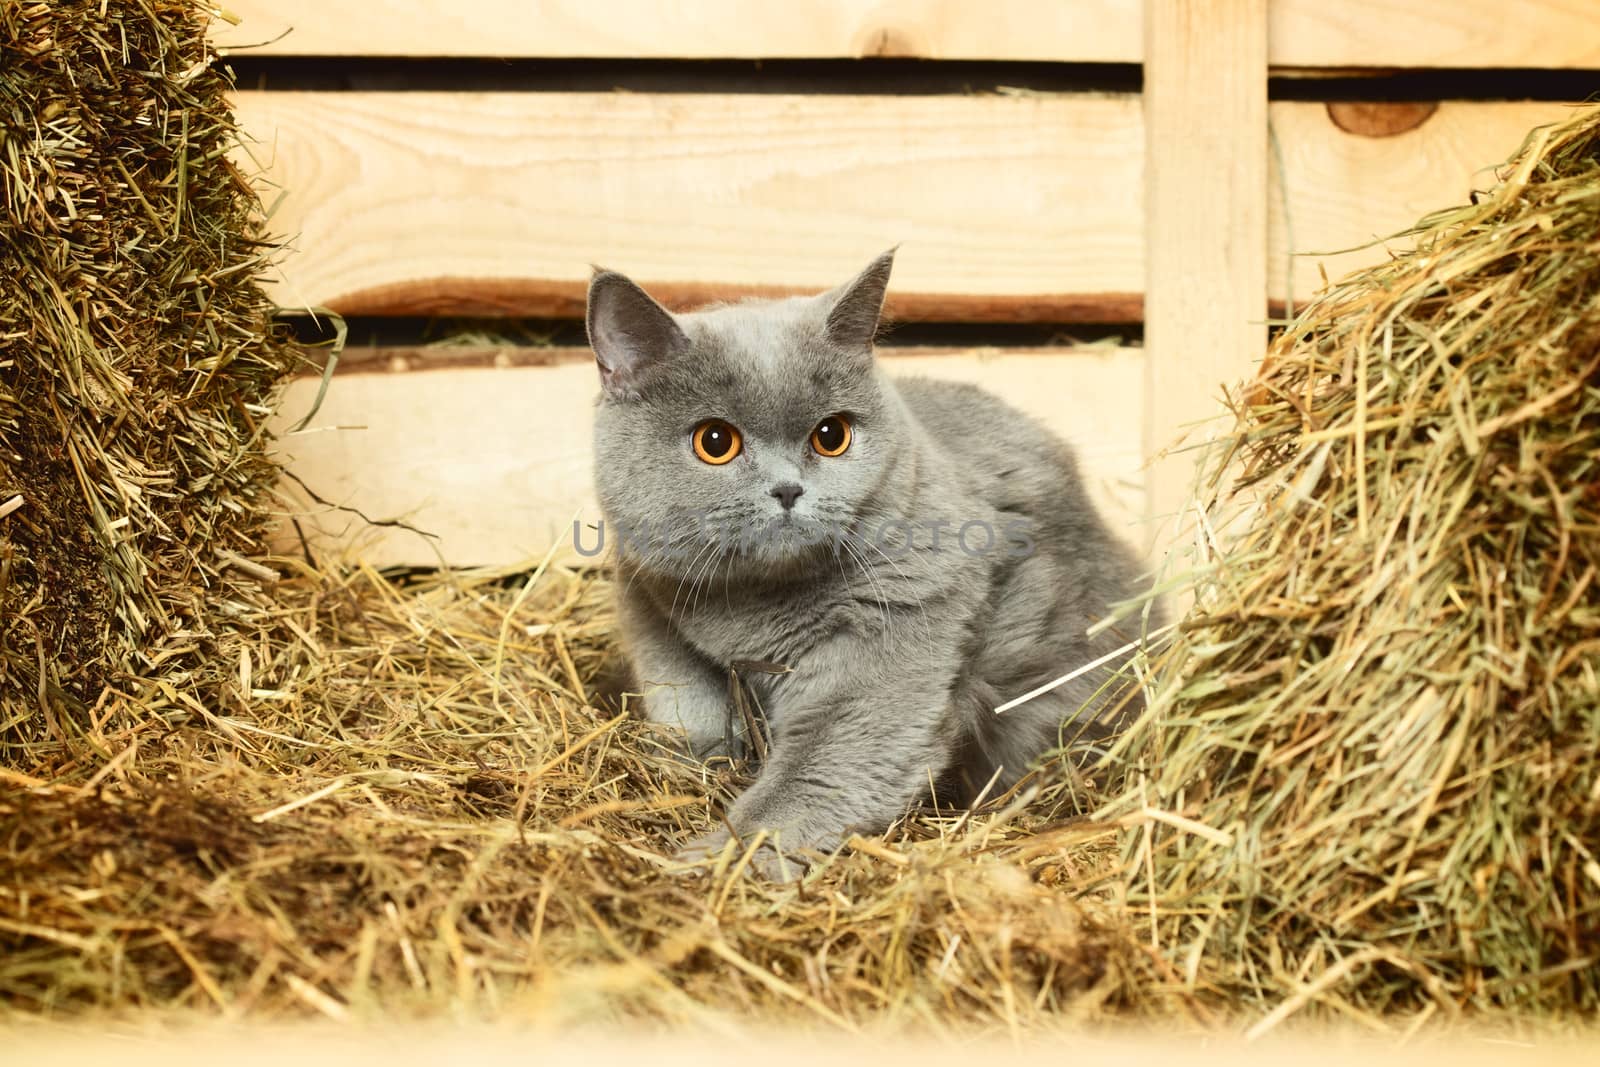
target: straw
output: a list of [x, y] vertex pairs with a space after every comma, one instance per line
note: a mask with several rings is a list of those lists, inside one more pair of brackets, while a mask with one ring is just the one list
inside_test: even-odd
[[683, 760], [666, 733], [620, 714], [604, 683], [617, 659], [607, 576], [550, 557], [500, 569], [384, 577], [359, 557], [267, 556], [257, 537], [275, 515], [265, 422], [289, 355], [268, 332], [259, 209], [230, 165], [226, 78], [205, 62], [197, 5], [167, 0], [3, 4], [0, 308], [0, 1020], [166, 1016], [508, 1019], [548, 1025], [671, 1024], [719, 1035], [756, 1020], [854, 1030], [894, 1024], [937, 1034], [1039, 1031], [1128, 1016], [1265, 1034], [1314, 1013], [1395, 1029], [1478, 1011], [1560, 1020], [1595, 1011], [1600, 888], [1600, 577], [1600, 297], [1600, 114], [1540, 133], [1479, 203], [1426, 219], [1414, 253], [1341, 283], [1284, 333], [1206, 482], [1207, 551], [1192, 613], [1167, 647], [1130, 665], [1155, 696], [1133, 733], [1090, 769], [1055, 752], [1019, 785], [972, 810], [917, 809], [881, 836], [857, 836], [795, 884], [753, 878], [746, 849], [693, 869], [671, 857], [709, 827], [757, 768]]
[[252, 1017], [429, 1015], [721, 1026], [763, 1018], [847, 1028], [894, 1022], [952, 1031], [1064, 1027], [1132, 1002], [1161, 1013], [1163, 997], [1123, 929], [1104, 874], [1115, 859], [1111, 829], [1079, 825], [1084, 785], [1057, 762], [1026, 784], [1036, 798], [1022, 806], [1015, 791], [972, 812], [923, 809], [882, 837], [856, 838], [798, 885], [764, 882], [734, 868], [689, 869], [670, 855], [717, 821], [714, 811], [747, 781], [745, 768], [696, 766], [678, 756], [668, 733], [573, 699], [564, 661], [590, 693], [614, 656], [610, 585], [602, 573], [551, 563], [531, 589], [517, 569], [441, 573], [401, 587], [359, 563], [316, 570], [284, 558], [269, 630], [241, 650], [248, 662], [208, 707], [177, 700], [194, 718], [176, 731], [158, 716], [100, 737], [107, 752], [131, 753], [95, 781], [98, 759], [45, 768], [0, 792], [7, 870], [0, 892], [0, 1015], [205, 1011]]
[[244, 626], [261, 604], [261, 572], [251, 567], [276, 471], [267, 458], [262, 428], [290, 355], [269, 335], [269, 305], [256, 282], [272, 249], [260, 240], [257, 202], [226, 153], [235, 139], [224, 74], [209, 66], [198, 6], [169, 0], [0, 4], [0, 228], [0, 502], [0, 712], [0, 763], [25, 765], [70, 751], [111, 720], [149, 711], [106, 698], [164, 682], [205, 696], [207, 663], [229, 630]]
[[1432, 215], [1413, 234], [1416, 250], [1346, 279], [1321, 296], [1273, 343], [1262, 378], [1234, 400], [1238, 423], [1209, 464], [1202, 504], [1218, 530], [1236, 513], [1248, 519], [1194, 587], [1196, 606], [1157, 679], [1154, 708], [1122, 748], [1149, 790], [1115, 799], [1097, 817], [1129, 818], [1150, 803], [1196, 823], [1159, 825], [1123, 844], [1128, 905], [1156, 926], [1156, 950], [1196, 988], [1272, 1009], [1253, 1035], [1298, 1015], [1336, 1015], [1374, 1025], [1395, 1016], [1514, 1010], [1537, 1017], [1583, 1017], [1600, 1001], [1600, 581], [1600, 109], [1536, 132], [1477, 203]]

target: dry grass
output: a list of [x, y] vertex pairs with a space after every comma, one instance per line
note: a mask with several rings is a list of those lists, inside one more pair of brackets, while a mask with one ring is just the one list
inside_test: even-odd
[[219, 635], [255, 610], [255, 580], [234, 561], [251, 553], [274, 475], [261, 436], [273, 389], [289, 364], [284, 349], [267, 334], [269, 306], [256, 283], [270, 249], [256, 239], [258, 206], [248, 184], [222, 153], [235, 140], [223, 75], [213, 70], [188, 2], [56, 0], [0, 6], [0, 416], [0, 764], [29, 765], [78, 742], [103, 688], [158, 684], [202, 691]]
[[1166, 1017], [1205, 1027], [1311, 1011], [1389, 1029], [1462, 1013], [1571, 1018], [1596, 1008], [1600, 714], [1596, 686], [1600, 307], [1600, 116], [1536, 137], [1506, 183], [1477, 205], [1430, 220], [1418, 254], [1349, 280], [1320, 301], [1281, 341], [1218, 469], [1242, 469], [1257, 511], [1209, 572], [1183, 636], [1158, 667], [1158, 701], [1123, 750], [1136, 774], [1120, 796], [1057, 762], [978, 813], [921, 811], [791, 886], [746, 878], [741, 855], [694, 873], [664, 857], [714, 818], [742, 769], [683, 764], [651, 728], [595, 706], [611, 627], [603, 574], [557, 566], [393, 580], [355, 562], [265, 558], [251, 550], [273, 474], [256, 427], [285, 358], [264, 331], [254, 210], [219, 152], [230, 137], [220, 79], [205, 68], [185, 1], [113, 0], [114, 35], [90, 2], [0, 6], [17, 62], [0, 67], [6, 211], [19, 240], [0, 250], [12, 286], [0, 299], [0, 890], [0, 1019], [103, 1017], [195, 1010], [231, 1018], [441, 1016], [547, 1022], [692, 1024], [715, 1033], [758, 1016], [846, 1029], [913, 1023], [935, 1032], [1042, 1031], [1106, 1017]]
[[731, 779], [677, 763], [648, 729], [592, 707], [587, 698], [610, 631], [599, 577], [552, 567], [524, 575], [454, 574], [401, 588], [364, 568], [262, 558], [251, 539], [270, 512], [271, 467], [259, 425], [288, 359], [266, 332], [256, 205], [224, 154], [233, 139], [223, 76], [207, 66], [193, 3], [172, 0], [88, 1], [0, 6], [7, 54], [0, 90], [8, 121], [0, 164], [13, 240], [0, 253], [12, 284], [3, 293], [0, 489], [23, 500], [0, 518], [0, 725], [0, 941], [0, 1003], [5, 1013], [74, 1015], [199, 1007], [227, 1014], [514, 1011], [575, 1019], [725, 1020], [764, 1010], [845, 1027], [880, 1019], [1018, 1027], [1077, 1017], [1126, 994], [1128, 968], [1139, 965], [1105, 899], [1079, 896], [1111, 851], [1063, 847], [1057, 826], [1085, 803], [1085, 783], [1064, 774], [975, 817], [926, 812], [883, 841], [863, 842], [806, 887], [772, 888], [741, 877], [741, 863], [695, 876], [661, 857], [706, 823]]
[[[1496, 187], [1476, 203], [1423, 220], [1414, 253], [1346, 279], [1322, 296], [1276, 342], [1211, 470], [1210, 521], [1232, 538], [1205, 576], [1153, 708], [1128, 750], [1146, 773], [1107, 816], [1155, 803], [1193, 821], [1204, 833], [1157, 824], [1126, 842], [1130, 897], [1166, 958], [1219, 993], [1280, 1017], [1309, 1004], [1361, 1021], [1503, 1009], [1573, 1017], [1600, 1008], [1600, 330], [1600, 111], [1590, 109], [1559, 128], [1536, 130]], [[1227, 474], [1243, 487], [1239, 498], [1219, 488]]]
[[202, 1007], [247, 1014], [380, 1012], [497, 1014], [591, 1022], [619, 1019], [720, 1025], [760, 1012], [842, 1027], [917, 1020], [945, 1028], [1060, 1025], [1126, 1002], [1142, 963], [1105, 893], [1081, 896], [1110, 857], [1065, 821], [1077, 807], [1066, 775], [1024, 804], [1010, 796], [977, 817], [925, 811], [883, 840], [863, 843], [801, 886], [773, 886], [741, 876], [736, 862], [708, 874], [687, 873], [662, 855], [705, 824], [733, 776], [680, 763], [651, 728], [595, 710], [579, 698], [604, 660], [610, 624], [603, 578], [554, 566], [533, 579], [489, 573], [438, 577], [403, 589], [365, 568], [338, 578], [310, 573], [283, 583], [272, 628], [239, 652], [239, 677], [198, 721], [179, 724], [129, 707], [140, 725], [93, 740], [114, 757], [52, 767], [50, 784], [13, 791], [0, 805], [0, 829], [11, 867], [0, 886], [0, 1001], [16, 1012]]

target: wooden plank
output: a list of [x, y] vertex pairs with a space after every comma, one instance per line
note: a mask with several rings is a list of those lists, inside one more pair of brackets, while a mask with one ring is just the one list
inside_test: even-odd
[[[242, 20], [238, 27], [219, 23], [213, 36], [220, 46], [266, 55], [470, 56], [629, 58], [833, 58], [890, 55], [942, 59], [1140, 62], [1144, 56], [1141, 0], [988, 0], [814, 0], [764, 5], [756, 18], [743, 0], [694, 0], [669, 6], [647, 0], [377, 0], [339, 5], [325, 0], [230, 0], [228, 5]], [[1600, 68], [1600, 23], [1593, 0], [1339, 0], [1271, 0], [1269, 61], [1277, 67]]]
[[[243, 94], [241, 112], [272, 183], [286, 190], [273, 225], [299, 236], [274, 295], [288, 305], [323, 304], [353, 315], [459, 315], [580, 317], [590, 261], [630, 271], [676, 308], [734, 296], [812, 291], [832, 284], [877, 250], [903, 240], [889, 312], [900, 320], [1126, 322], [1142, 319], [1143, 271], [1140, 118], [1131, 98], [816, 98], [473, 94], [406, 94]], [[1290, 252], [1335, 252], [1388, 236], [1482, 188], [1533, 126], [1561, 119], [1570, 109], [1558, 103], [1451, 102], [1397, 114], [1391, 137], [1351, 131], [1385, 128], [1382, 114], [1336, 121], [1322, 103], [1280, 102], [1270, 107], [1290, 203], [1285, 214], [1277, 165], [1269, 195], [1271, 248], [1268, 296], [1283, 301]], [[1331, 278], [1388, 255], [1381, 245], [1319, 260]], [[1301, 258], [1293, 266], [1296, 298], [1303, 301], [1320, 286], [1318, 260]]]
[[[335, 371], [340, 379], [359, 374], [395, 374], [415, 371], [556, 366], [576, 363], [590, 365], [594, 355], [588, 347], [525, 344], [487, 345], [447, 343], [383, 346], [354, 345], [344, 350]], [[891, 340], [878, 346], [877, 352], [897, 369], [909, 366], [923, 358], [982, 355], [1055, 356], [1086, 353], [1112, 343], [1001, 348], [986, 346], [955, 347], [939, 345], [896, 344]], [[290, 373], [298, 377], [318, 378], [324, 373], [326, 348], [302, 348], [303, 361]]]
[[220, 46], [234, 49], [270, 41], [251, 54], [673, 58], [844, 58], [890, 56], [945, 59], [1137, 62], [1140, 48], [1139, 0], [984, 0], [816, 0], [763, 4], [756, 10], [745, 0], [691, 0], [665, 5], [656, 0], [375, 0], [340, 5], [323, 0], [230, 0], [229, 7], [242, 19], [238, 27], [219, 24], [212, 36]]
[[[346, 316], [431, 317], [486, 317], [583, 318], [586, 299], [587, 279], [444, 277], [399, 281], [332, 297], [323, 304]], [[977, 294], [939, 291], [890, 293], [884, 312], [890, 321], [1110, 324], [1136, 322], [1143, 318], [1143, 294], [1132, 292], [1064, 292], [1013, 294]], [[639, 279], [654, 296], [672, 310], [690, 310], [726, 300], [751, 297], [772, 298], [816, 293], [818, 286], [764, 285], [741, 282], [702, 282], [660, 281], [646, 277]]]
[[817, 290], [836, 284], [885, 247], [901, 244], [890, 314], [908, 317], [937, 308], [950, 317], [1044, 321], [1099, 320], [1136, 308], [1142, 283], [1141, 128], [1137, 97], [1081, 94], [906, 97], [419, 92], [415, 93], [241, 93], [237, 112], [261, 165], [269, 204], [283, 191], [273, 229], [295, 237], [273, 297], [287, 305], [319, 304], [352, 313], [574, 313], [593, 262], [615, 267], [670, 295], [674, 286], [724, 294], [737, 285]]
[[[1468, 201], [1472, 191], [1493, 185], [1494, 167], [1510, 157], [1533, 127], [1570, 117], [1571, 107], [1556, 103], [1442, 103], [1417, 126], [1388, 137], [1364, 136], [1342, 131], [1323, 103], [1277, 102], [1271, 105], [1272, 127], [1282, 149], [1283, 167], [1274, 164], [1270, 198], [1271, 237], [1269, 296], [1283, 301], [1291, 268], [1296, 298], [1303, 301], [1322, 286], [1321, 271], [1334, 280], [1355, 268], [1383, 261], [1390, 253], [1384, 245], [1353, 248], [1405, 230], [1427, 214]], [[1289, 205], [1285, 215], [1281, 182], [1286, 182]], [[1346, 250], [1343, 254], [1315, 256], [1303, 254]], [[1287, 260], [1290, 249], [1302, 253], [1292, 264]], [[1410, 246], [1408, 240], [1390, 243], [1396, 250]]]
[[[1196, 420], [1214, 419], [1221, 411], [1221, 386], [1244, 376], [1262, 355], [1266, 344], [1264, 292], [1267, 280], [1267, 65], [1266, 0], [1149, 0], [1146, 34], [1147, 61], [1145, 87], [1147, 241], [1145, 439], [1147, 454], [1157, 455]], [[1196, 453], [1181, 452], [1153, 462], [1148, 476], [1151, 535], [1158, 544], [1174, 537], [1180, 524], [1174, 522], [1192, 493]], [[1203, 441], [1204, 429], [1191, 435]]]
[[[321, 548], [353, 548], [377, 565], [510, 564], [542, 554], [554, 541], [570, 543], [573, 515], [588, 523], [597, 517], [591, 487], [593, 402], [598, 388], [593, 365], [583, 353], [567, 349], [543, 366], [471, 367], [337, 375], [312, 427], [279, 440], [280, 459], [319, 496], [377, 519], [400, 518], [439, 536], [434, 543], [401, 528], [370, 529], [352, 515], [310, 505], [303, 526]], [[1139, 420], [1143, 359], [1139, 349], [1090, 346], [1063, 350], [966, 350], [959, 354], [891, 353], [893, 372], [977, 382], [1043, 420], [1077, 446], [1091, 494], [1130, 542], [1138, 542], [1144, 508]], [[318, 380], [304, 377], [289, 384], [276, 425], [280, 432], [300, 419], [314, 398]], [[389, 353], [415, 366], [426, 365], [426, 353]], [[291, 551], [295, 540], [286, 534], [279, 546]], [[284, 491], [301, 496], [291, 482]]]
[[1271, 0], [1270, 11], [1271, 64], [1296, 67], [1584, 68], [1600, 66], [1600, 7], [1592, 0], [1449, 0]]

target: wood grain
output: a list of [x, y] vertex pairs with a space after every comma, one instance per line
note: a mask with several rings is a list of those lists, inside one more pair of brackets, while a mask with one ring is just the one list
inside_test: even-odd
[[[341, 380], [348, 375], [398, 373], [425, 370], [481, 368], [542, 367], [577, 363], [589, 366], [594, 357], [590, 348], [573, 346], [543, 346], [527, 344], [488, 345], [443, 343], [428, 345], [356, 345], [344, 349], [335, 371]], [[956, 347], [936, 345], [900, 345], [880, 344], [876, 352], [896, 368], [906, 359], [993, 354], [1048, 357], [1080, 353], [1097, 345], [1001, 348]], [[292, 374], [298, 377], [320, 377], [324, 370], [326, 348], [305, 348], [300, 352], [304, 358]]]
[[1437, 111], [1439, 104], [1433, 101], [1369, 102], [1344, 101], [1326, 103], [1327, 114], [1336, 127], [1347, 133], [1370, 137], [1386, 137], [1408, 132], [1419, 127]]
[[[396, 282], [333, 297], [325, 305], [346, 316], [583, 318], [586, 304], [587, 280], [444, 277]], [[885, 316], [892, 322], [1102, 323], [1107, 324], [1137, 322], [1143, 317], [1142, 293], [1079, 293], [977, 294], [938, 292], [894, 292], [885, 301]], [[774, 298], [815, 293], [815, 287], [669, 281], [640, 276], [635, 279], [670, 309], [681, 311], [748, 297]]]
[[1304, 67], [1576, 68], [1600, 66], [1600, 9], [1592, 0], [1348, 0], [1270, 0], [1270, 61], [1275, 66]]
[[[378, 519], [402, 519], [439, 536], [435, 542], [399, 528], [369, 528], [353, 515], [307, 504], [302, 525], [323, 550], [357, 551], [375, 565], [510, 564], [541, 555], [555, 541], [570, 544], [573, 515], [588, 523], [597, 517], [591, 489], [592, 409], [598, 386], [592, 364], [573, 349], [560, 353], [546, 366], [462, 367], [337, 375], [313, 426], [279, 441], [280, 459], [322, 498]], [[962, 353], [891, 354], [891, 372], [977, 382], [1046, 422], [1077, 446], [1091, 494], [1131, 543], [1144, 540], [1138, 525], [1144, 510], [1139, 423], [1143, 357], [1138, 349], [1093, 346], [1063, 350], [968, 350]], [[316, 378], [291, 381], [275, 426], [282, 432], [308, 410], [318, 386]], [[426, 366], [429, 356], [389, 351], [390, 365]], [[291, 551], [296, 541], [285, 531], [279, 546]], [[290, 482], [284, 493], [306, 500]]]
[[[754, 18], [744, 0], [698, 0], [666, 6], [649, 0], [425, 0], [228, 0], [241, 24], [217, 23], [216, 42], [254, 54], [663, 58], [828, 58], [899, 55], [938, 59], [1045, 60], [1067, 62], [1140, 62], [1144, 55], [1141, 0], [803, 0], [766, 4]], [[1271, 0], [1269, 62], [1279, 67], [1519, 67], [1576, 68], [1600, 66], [1600, 25], [1593, 0]]]
[[1141, 124], [1137, 97], [1090, 95], [907, 97], [418, 92], [414, 93], [240, 93], [236, 105], [271, 202], [283, 191], [272, 226], [293, 238], [274, 297], [283, 304], [374, 307], [369, 294], [441, 279], [564, 282], [569, 302], [595, 262], [661, 284], [767, 285], [816, 291], [837, 284], [886, 247], [901, 245], [892, 292], [1042, 307], [1032, 318], [1066, 317], [1083, 294], [1135, 294], [1142, 290]]
[[[830, 286], [885, 246], [903, 243], [890, 296], [890, 315], [910, 321], [1123, 322], [1140, 320], [1144, 285], [1143, 120], [1132, 97], [927, 98], [660, 96], [613, 94], [246, 94], [239, 113], [256, 146], [269, 204], [283, 191], [273, 225], [296, 236], [273, 296], [287, 305], [321, 304], [354, 315], [578, 317], [592, 261], [629, 272], [678, 308], [736, 296], [809, 292]], [[1380, 139], [1342, 130], [1320, 103], [1279, 102], [1270, 109], [1283, 160], [1269, 193], [1271, 247], [1269, 295], [1280, 302], [1286, 293], [1287, 253], [1339, 252], [1394, 233], [1483, 187], [1533, 126], [1561, 119], [1571, 109], [1556, 103], [1445, 102], [1413, 128]], [[1330, 278], [1389, 254], [1376, 245], [1321, 260]], [[1305, 300], [1321, 285], [1317, 258], [1299, 258], [1293, 265], [1296, 299]], [[1211, 170], [1179, 171], [1181, 205], [1213, 183]]]
[[[1302, 254], [1292, 263], [1296, 300], [1308, 299], [1322, 285], [1322, 271], [1332, 280], [1356, 268], [1385, 260], [1393, 249], [1410, 247], [1407, 239], [1379, 241], [1407, 229], [1429, 213], [1467, 202], [1474, 189], [1487, 189], [1494, 181], [1494, 168], [1512, 156], [1533, 127], [1570, 117], [1571, 107], [1556, 103], [1489, 103], [1445, 102], [1416, 127], [1384, 138], [1342, 131], [1322, 103], [1278, 102], [1271, 105], [1272, 127], [1282, 149], [1283, 167], [1273, 166], [1270, 218], [1269, 295], [1281, 301], [1287, 289], [1290, 249]], [[1288, 215], [1284, 213], [1280, 183], [1287, 183]]]
[[665, 5], [656, 0], [371, 0], [340, 3], [323, 0], [230, 0], [229, 6], [242, 20], [237, 27], [218, 24], [212, 37], [225, 48], [270, 41], [259, 54], [679, 58], [822, 58], [900, 56], [934, 59], [981, 59], [1093, 62], [1137, 62], [1139, 50], [1138, 0], [984, 0], [804, 0], [752, 6], [747, 0], [691, 0]]
[[[1267, 53], [1266, 0], [1148, 0], [1146, 30], [1145, 127], [1147, 228], [1145, 454], [1157, 457], [1181, 432], [1203, 442], [1209, 421], [1222, 414], [1221, 389], [1247, 374], [1266, 348], [1264, 291], [1267, 283]], [[1153, 461], [1148, 476], [1152, 539], [1171, 539], [1194, 486], [1196, 452], [1180, 452]]]

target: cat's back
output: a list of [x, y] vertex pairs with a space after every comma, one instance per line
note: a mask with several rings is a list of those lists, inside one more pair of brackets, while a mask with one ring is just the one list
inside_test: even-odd
[[892, 385], [922, 430], [929, 445], [944, 455], [952, 469], [961, 472], [970, 488], [999, 509], [1036, 515], [1064, 504], [1077, 505], [1080, 483], [1076, 462], [1071, 447], [1039, 422], [992, 393], [974, 384], [922, 378], [895, 378]]

